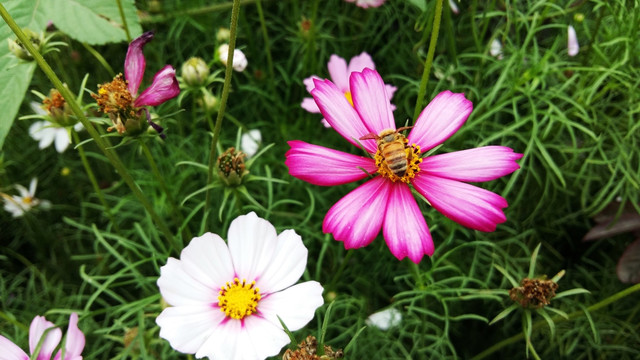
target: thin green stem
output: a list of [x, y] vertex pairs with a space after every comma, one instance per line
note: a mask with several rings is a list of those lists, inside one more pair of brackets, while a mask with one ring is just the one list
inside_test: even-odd
[[[107, 202], [88, 161], [84, 150], [83, 146], [78, 146], [77, 149], [84, 167], [87, 175], [98, 198], [104, 208], [105, 212], [116, 232], [119, 233], [119, 228], [111, 211], [111, 209]], [[80, 139], [77, 133], [73, 130], [71, 130], [72, 136], [75, 144], [80, 144]]]
[[270, 47], [269, 37], [268, 34], [264, 14], [262, 9], [261, 0], [256, 1], [257, 10], [259, 15], [264, 42], [265, 50], [267, 58], [267, 63], [270, 79], [269, 83], [272, 89], [272, 91], [275, 86], [275, 75]]
[[[221, 99], [216, 121], [213, 131], [213, 136], [210, 150], [208, 166], [208, 174], [207, 185], [211, 184], [213, 180], [213, 169], [215, 165], [216, 149], [220, 133], [222, 121], [224, 117], [224, 113], [230, 90], [233, 69], [232, 65], [237, 33], [237, 27], [240, 3], [240, 0], [234, 0], [231, 15], [230, 34], [228, 54], [228, 63], [225, 72], [225, 77]], [[209, 208], [211, 199], [211, 190], [210, 188], [206, 190], [204, 213], [206, 217], [209, 212]]]
[[128, 27], [124, 11], [121, 0], [116, 0], [121, 18], [123, 27], [126, 35], [127, 41], [127, 42], [131, 42], [132, 39]]
[[[640, 284], [636, 284], [609, 297], [595, 304], [588, 307], [586, 311], [591, 312], [596, 311], [629, 295], [640, 290]], [[472, 358], [472, 360], [478, 360], [486, 357], [508, 345], [516, 342], [520, 340], [524, 337], [524, 333], [519, 333], [500, 342], [495, 344], [489, 348]], [[567, 318], [557, 315], [551, 318], [554, 323], [558, 323], [571, 320], [580, 316], [586, 313], [582, 310], [578, 310], [567, 315]], [[548, 324], [546, 320], [541, 320], [532, 325], [532, 331], [544, 326]]]
[[28, 38], [23, 32], [0, 2], [0, 15], [33, 57], [37, 64], [64, 98], [71, 109], [78, 119], [83, 125], [98, 147], [102, 151], [131, 190], [133, 194], [143, 206], [149, 214], [154, 222], [164, 234], [167, 239], [175, 246], [175, 251], [180, 251], [174, 242], [173, 235], [163, 220], [159, 217], [134, 180], [116, 153], [108, 148], [106, 144], [92, 124], [87, 118], [74, 96], [63, 84], [39, 52], [33, 46]]
[[[151, 168], [152, 172], [155, 177], [161, 188], [165, 192], [173, 213], [174, 217], [177, 221], [176, 225], [180, 228], [184, 223], [184, 218], [178, 207], [176, 202], [164, 180], [164, 178], [160, 172], [158, 167], [144, 139], [140, 138], [139, 142], [143, 152]], [[192, 234], [186, 226], [182, 231], [183, 239], [188, 239], [192, 238]]]
[[437, 0], [436, 2], [433, 26], [431, 36], [430, 42], [423, 73], [420, 85], [413, 118], [414, 123], [423, 108], [424, 97], [426, 93], [426, 89], [435, 51], [439, 31], [441, 22], [442, 8], [443, 0]]
[[116, 75], [113, 69], [103, 56], [90, 45], [85, 43], [81, 43], [86, 50], [93, 55], [96, 59], [108, 72], [111, 77], [113, 77]]

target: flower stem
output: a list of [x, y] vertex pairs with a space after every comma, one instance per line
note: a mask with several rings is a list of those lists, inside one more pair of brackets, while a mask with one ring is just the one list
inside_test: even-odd
[[275, 86], [275, 76], [272, 58], [270, 47], [269, 38], [267, 30], [263, 11], [262, 9], [261, 0], [257, 0], [256, 3], [257, 9], [259, 16], [261, 25], [261, 29], [263, 34], [265, 50], [267, 58], [267, 62], [270, 79], [269, 83], [273, 90]]
[[168, 241], [172, 243], [176, 252], [181, 250], [174, 241], [173, 235], [163, 220], [159, 217], [134, 180], [116, 153], [112, 150], [108, 148], [106, 144], [92, 124], [87, 118], [74, 96], [63, 84], [39, 52], [33, 46], [28, 38], [23, 32], [0, 2], [0, 15], [14, 33], [33, 57], [37, 64], [64, 98], [71, 109], [78, 119], [83, 125], [101, 151], [103, 152], [123, 180], [129, 187], [134, 195], [143, 206], [154, 222], [164, 234]]
[[426, 89], [435, 51], [436, 43], [437, 43], [441, 20], [443, 0], [436, 0], [434, 19], [430, 42], [423, 73], [420, 85], [413, 118], [415, 124], [415, 121], [423, 108], [424, 97], [426, 93]]
[[[165, 182], [163, 177], [145, 141], [140, 137], [139, 142], [145, 156], [150, 165], [153, 174], [160, 185], [161, 189], [165, 192], [173, 213], [174, 217], [177, 221], [176, 225], [179, 229], [184, 223], [184, 218], [178, 207], [176, 202]], [[182, 231], [183, 239], [188, 239], [192, 238], [192, 234], [186, 225]]]
[[122, 0], [116, 0], [117, 6], [118, 4], [119, 11], [121, 18], [123, 27], [126, 35], [127, 40], [128, 44], [132, 39], [129, 30], [124, 12], [124, 10], [122, 6]]
[[[217, 116], [215, 126], [213, 130], [213, 137], [210, 150], [208, 166], [208, 174], [207, 185], [211, 184], [213, 180], [213, 169], [215, 165], [216, 153], [216, 148], [219, 137], [222, 122], [231, 85], [233, 57], [235, 48], [239, 10], [240, 4], [240, 0], [234, 0], [232, 10], [231, 17], [230, 34], [228, 54], [228, 63], [225, 72], [225, 78], [221, 98], [220, 105]], [[211, 189], [206, 190], [204, 213], [206, 217], [208, 213], [211, 197]], [[204, 220], [206, 223], [206, 218]]]
[[[640, 284], [636, 284], [617, 293], [591, 306], [587, 307], [586, 311], [591, 312], [596, 311], [629, 295], [640, 290]], [[472, 358], [472, 360], [477, 360], [482, 359], [501, 349], [505, 346], [518, 341], [524, 337], [523, 331], [494, 345]], [[567, 318], [557, 315], [551, 318], [554, 323], [558, 323], [571, 320], [584, 314], [586, 312], [582, 310], [577, 310], [567, 315]], [[546, 320], [541, 320], [533, 324], [532, 331], [548, 324]]]
[[108, 63], [104, 57], [90, 45], [86, 43], [82, 42], [84, 43], [81, 43], [86, 50], [93, 55], [96, 59], [107, 71], [111, 77], [115, 77], [115, 73], [113, 69]]
[[[77, 149], [86, 172], [89, 179], [96, 194], [104, 209], [106, 214], [110, 221], [116, 233], [120, 232], [119, 228], [111, 211], [111, 209], [107, 202], [94, 174], [87, 159], [83, 146], [78, 146]], [[75, 144], [80, 144], [80, 139], [77, 133], [73, 130], [71, 130], [72, 136]]]

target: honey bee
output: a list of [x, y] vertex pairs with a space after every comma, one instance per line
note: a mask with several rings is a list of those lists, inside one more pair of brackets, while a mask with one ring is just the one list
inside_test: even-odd
[[[399, 132], [413, 127], [411, 126], [407, 127], [401, 127], [396, 130], [388, 129], [381, 131], [379, 135], [372, 133], [360, 137], [360, 140], [375, 139], [377, 142], [378, 149], [385, 163], [391, 172], [400, 178], [405, 175], [409, 163], [412, 159], [408, 157], [405, 151], [406, 145], [404, 136]], [[409, 156], [412, 157], [412, 152], [409, 152]]]

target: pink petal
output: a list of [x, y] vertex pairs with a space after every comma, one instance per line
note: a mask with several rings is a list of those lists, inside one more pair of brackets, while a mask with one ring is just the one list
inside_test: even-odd
[[62, 337], [62, 333], [60, 329], [56, 328], [54, 324], [46, 320], [44, 316], [36, 316], [31, 323], [29, 333], [29, 343], [30, 353], [33, 355], [36, 348], [42, 337], [47, 329], [53, 328], [46, 333], [45, 339], [39, 351], [37, 359], [50, 359], [55, 349]]
[[303, 327], [313, 319], [316, 309], [322, 305], [324, 301], [322, 296], [323, 288], [317, 281], [308, 281], [290, 287], [282, 291], [270, 295], [260, 300], [258, 307], [259, 314], [280, 328], [279, 316], [291, 331], [295, 331]]
[[329, 124], [341, 135], [351, 143], [359, 147], [358, 142], [363, 145], [368, 152], [375, 153], [377, 147], [374, 140], [359, 140], [359, 138], [371, 132], [365, 125], [353, 106], [352, 107], [344, 95], [333, 83], [328, 80], [319, 81], [315, 79], [315, 89], [311, 92], [321, 112]]
[[[387, 96], [387, 97], [390, 101], [393, 97], [397, 89], [397, 87], [387, 84], [385, 84], [385, 88]], [[392, 103], [392, 110], [395, 110], [395, 105], [394, 107]]]
[[383, 230], [383, 234], [386, 242], [392, 254], [400, 260], [408, 256], [410, 260], [418, 264], [425, 254], [431, 256], [434, 251], [434, 245], [428, 228], [425, 220], [413, 196], [409, 187], [403, 183], [393, 183], [390, 187], [390, 193], [384, 219]]
[[371, 243], [375, 238], [379, 232], [383, 222], [383, 217], [387, 204], [387, 200], [392, 182], [378, 176], [355, 189], [349, 193], [336, 203], [332, 207], [328, 212], [323, 222], [323, 233], [332, 233], [335, 239], [339, 241], [343, 241], [346, 249], [351, 249], [363, 247]]
[[133, 40], [130, 44], [126, 55], [124, 67], [125, 77], [128, 83], [128, 89], [132, 96], [136, 96], [144, 74], [146, 63], [142, 50], [145, 44], [152, 40], [154, 36], [154, 32], [150, 31], [143, 34], [139, 37]]
[[321, 80], [323, 80], [321, 78], [315, 75], [313, 75], [309, 77], [304, 79], [303, 82], [306, 88], [307, 92], [311, 93], [311, 91], [315, 88], [314, 79]]
[[365, 69], [361, 72], [355, 72], [350, 75], [350, 84], [354, 106], [369, 131], [378, 134], [383, 130], [388, 129], [395, 129], [395, 123], [389, 99], [387, 96], [386, 87], [380, 75], [374, 70]]
[[347, 69], [347, 65], [346, 60], [334, 54], [330, 58], [328, 65], [328, 70], [331, 78], [333, 82], [337, 87], [343, 94], [349, 90], [349, 73]]
[[4, 336], [0, 335], [0, 349], [3, 351], [0, 351], [0, 360], [29, 360], [29, 356], [19, 347], [12, 342]]
[[141, 95], [134, 100], [134, 107], [147, 106], [156, 106], [179, 95], [180, 91], [179, 84], [175, 76], [175, 70], [171, 65], [167, 65], [155, 75], [151, 86], [146, 89]]
[[303, 100], [301, 104], [301, 107], [307, 111], [313, 113], [320, 113], [320, 110], [315, 102], [313, 98], [303, 98]]
[[414, 186], [419, 193], [426, 197], [433, 207], [454, 221], [464, 226], [477, 230], [488, 232], [495, 231], [497, 224], [505, 222], [506, 218], [501, 209], [508, 206], [505, 199], [494, 193], [478, 187], [454, 180], [433, 176], [420, 172], [413, 181]]
[[375, 64], [369, 54], [363, 51], [361, 54], [354, 57], [350, 60], [347, 71], [349, 75], [354, 72], [360, 72], [367, 68], [372, 69], [370, 70], [375, 70]]
[[[82, 360], [81, 354], [84, 348], [85, 344], [85, 337], [81, 330], [77, 327], [78, 319], [78, 314], [74, 312], [70, 316], [68, 328], [64, 348], [65, 346], [65, 358], [70, 360], [78, 358]], [[53, 360], [58, 360], [62, 358], [62, 353], [60, 349]]]
[[458, 130], [466, 120], [472, 111], [474, 105], [461, 93], [453, 93], [447, 90], [438, 94], [427, 106], [421, 113], [416, 121], [415, 125], [408, 137], [409, 143], [414, 143], [420, 146], [422, 151], [427, 151], [442, 143]]
[[524, 155], [518, 153], [514, 153], [512, 148], [500, 146], [486, 146], [477, 148], [426, 157], [420, 165], [421, 170], [427, 174], [459, 181], [477, 182], [490, 181], [511, 173], [521, 167], [515, 162]]
[[619, 260], [617, 266], [617, 275], [620, 281], [624, 283], [640, 283], [640, 239], [637, 239], [628, 246]]
[[369, 176], [364, 170], [370, 173], [375, 173], [377, 168], [373, 159], [365, 157], [354, 155], [320, 146], [310, 144], [297, 140], [287, 142], [291, 148], [285, 155], [286, 159], [284, 164], [288, 166], [290, 175], [315, 185], [328, 186], [339, 185], [359, 180]]

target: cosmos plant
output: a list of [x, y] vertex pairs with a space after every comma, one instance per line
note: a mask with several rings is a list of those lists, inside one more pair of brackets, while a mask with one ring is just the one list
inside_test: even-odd
[[368, 181], [356, 188], [331, 207], [323, 221], [323, 232], [332, 234], [336, 240], [342, 241], [347, 249], [359, 248], [370, 244], [382, 229], [385, 240], [393, 255], [400, 259], [407, 257], [417, 264], [425, 254], [432, 255], [434, 251], [433, 241], [425, 220], [411, 191], [412, 187], [436, 209], [460, 224], [476, 230], [490, 232], [507, 219], [502, 210], [508, 205], [505, 199], [494, 193], [466, 183], [489, 181], [511, 173], [520, 167], [515, 161], [523, 156], [504, 146], [490, 146], [425, 157], [424, 153], [443, 143], [462, 126], [472, 111], [472, 104], [464, 95], [446, 91], [439, 93], [420, 114], [409, 134], [405, 137], [396, 127], [390, 103], [383, 80], [375, 70], [366, 69], [350, 74], [350, 84], [353, 107], [336, 84], [328, 80], [314, 80], [315, 89], [311, 92], [320, 110], [331, 126], [349, 142], [367, 152], [369, 157], [354, 155], [297, 140], [288, 142], [291, 148], [286, 154], [286, 163], [292, 176], [316, 185], [329, 186], [339, 185], [371, 177]]

